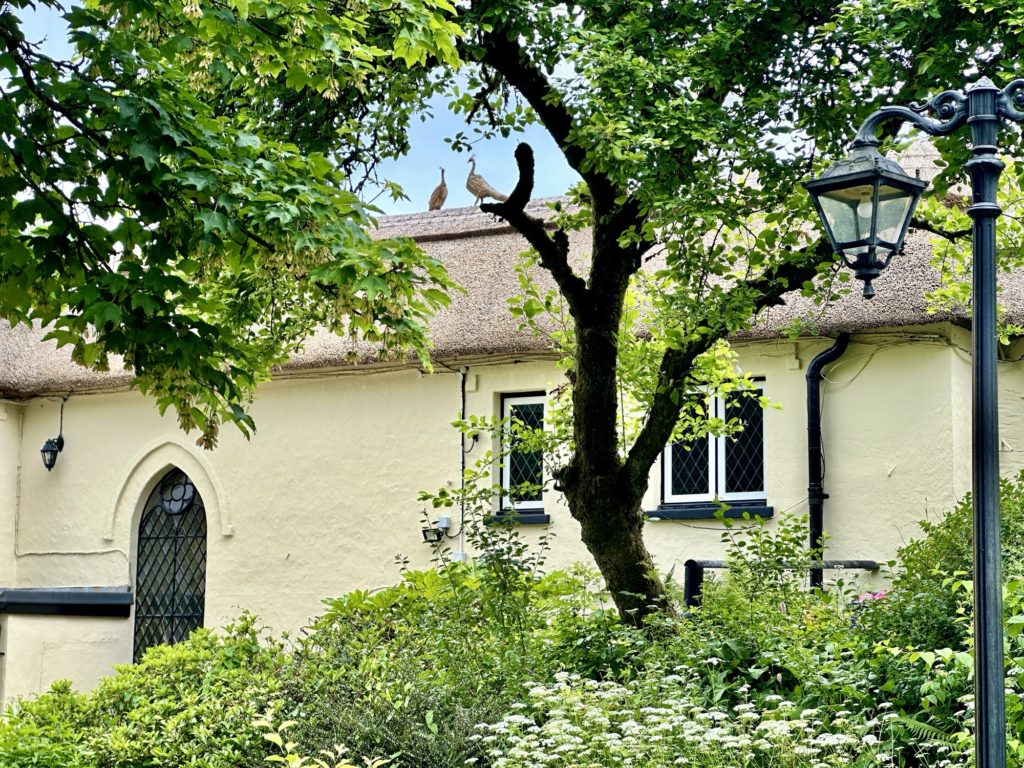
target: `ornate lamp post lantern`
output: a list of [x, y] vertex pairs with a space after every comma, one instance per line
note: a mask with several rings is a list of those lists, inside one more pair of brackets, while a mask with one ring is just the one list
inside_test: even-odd
[[997, 183], [1004, 165], [996, 156], [998, 129], [1002, 121], [1024, 122], [1024, 79], [1015, 80], [1001, 90], [985, 77], [961, 91], [946, 91], [923, 104], [884, 107], [868, 117], [858, 131], [851, 148], [851, 158], [827, 170], [821, 178], [805, 182], [834, 248], [865, 282], [864, 295], [869, 298], [874, 292], [869, 283], [899, 250], [922, 185], [907, 175], [896, 165], [878, 155], [878, 126], [891, 119], [906, 121], [931, 136], [946, 136], [967, 124], [971, 132], [972, 157], [965, 166], [971, 177], [972, 203], [967, 212], [973, 220], [973, 321], [972, 344], [973, 368], [973, 406], [974, 608], [976, 767], [981, 768], [1004, 768], [1006, 763], [1001, 561], [998, 491], [999, 469], [998, 446], [995, 224], [1001, 212], [996, 199]]
[[869, 300], [876, 294], [872, 282], [888, 264], [894, 253], [899, 251], [918, 200], [927, 183], [907, 175], [896, 163], [881, 156], [876, 147], [870, 145], [855, 148], [849, 157], [834, 164], [819, 178], [805, 183], [835, 251], [840, 254], [859, 280], [864, 281], [863, 296]]

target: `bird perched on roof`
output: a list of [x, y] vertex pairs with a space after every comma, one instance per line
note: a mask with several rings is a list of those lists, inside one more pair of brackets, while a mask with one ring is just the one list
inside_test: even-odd
[[484, 178], [476, 173], [476, 161], [474, 157], [471, 157], [468, 162], [472, 164], [466, 183], [466, 187], [475, 197], [475, 205], [481, 203], [483, 199], [489, 197], [501, 202], [505, 202], [507, 197], [493, 188]]
[[441, 175], [441, 180], [439, 185], [434, 189], [429, 198], [428, 205], [428, 210], [433, 211], [441, 209], [446, 200], [448, 191], [445, 179], [445, 169], [440, 167]]

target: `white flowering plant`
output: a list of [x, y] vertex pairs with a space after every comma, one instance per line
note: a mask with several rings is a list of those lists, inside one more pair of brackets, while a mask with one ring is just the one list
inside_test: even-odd
[[[562, 672], [553, 683], [530, 685], [523, 701], [498, 722], [478, 724], [476, 737], [485, 748], [486, 763], [494, 768], [603, 768], [612, 766], [713, 768], [756, 766], [760, 768], [847, 768], [851, 766], [888, 766], [897, 762], [904, 745], [894, 742], [892, 725], [899, 716], [891, 712], [867, 720], [850, 712], [803, 708], [779, 695], [769, 696], [760, 706], [748, 701], [728, 707], [707, 706], [696, 676], [690, 668], [680, 667], [675, 674], [641, 678], [625, 684], [587, 679]], [[918, 765], [951, 768], [968, 765], [963, 759], [951, 757], [948, 745], [921, 740], [916, 755]], [[473, 766], [484, 762], [475, 757], [466, 763]]]

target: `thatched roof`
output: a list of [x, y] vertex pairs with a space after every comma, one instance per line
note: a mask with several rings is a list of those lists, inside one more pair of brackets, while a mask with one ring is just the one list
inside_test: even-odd
[[[518, 329], [518, 321], [509, 314], [507, 299], [519, 292], [514, 266], [518, 254], [527, 248], [524, 240], [508, 226], [475, 208], [461, 208], [382, 218], [379, 236], [410, 236], [445, 263], [453, 279], [467, 290], [454, 296], [450, 307], [436, 315], [430, 327], [434, 358], [443, 361], [534, 357], [550, 353], [544, 339]], [[862, 300], [858, 284], [852, 292], [823, 309], [794, 292], [785, 297], [785, 304], [767, 311], [754, 328], [740, 335], [742, 339], [776, 338], [797, 319], [809, 320], [819, 335], [832, 336], [841, 331], [855, 332], [879, 328], [921, 325], [944, 320], [968, 321], [962, 316], [928, 314], [923, 295], [938, 285], [938, 274], [931, 264], [930, 236], [913, 232], [908, 238], [904, 255], [898, 256], [876, 282], [877, 296], [871, 301]], [[0, 325], [0, 396], [15, 397], [121, 387], [130, 383], [131, 373], [121, 370], [99, 374], [73, 364], [66, 348], [58, 350], [53, 342], [42, 342], [42, 330]], [[311, 338], [283, 369], [283, 375], [332, 369], [352, 370], [350, 342], [325, 332]], [[1002, 298], [1011, 321], [1024, 324], [1024, 272], [1006, 276]], [[589, 240], [589, 232], [579, 232], [573, 235], [570, 248], [583, 259]], [[374, 351], [368, 348], [357, 350], [361, 365], [373, 363]], [[533, 202], [533, 212], [539, 214], [546, 210], [544, 202]]]

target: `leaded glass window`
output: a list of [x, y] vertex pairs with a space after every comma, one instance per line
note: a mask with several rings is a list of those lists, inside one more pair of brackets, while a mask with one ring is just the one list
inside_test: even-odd
[[[503, 505], [504, 509], [527, 510], [543, 509], [543, 452], [521, 447], [513, 429], [507, 428], [504, 435], [505, 445], [502, 473]], [[503, 396], [502, 401], [502, 415], [506, 422], [519, 424], [522, 429], [542, 430], [544, 426], [545, 395], [541, 394]]]
[[707, 496], [709, 492], [709, 485], [712, 481], [709, 475], [710, 467], [709, 463], [710, 443], [706, 437], [698, 439], [678, 442], [669, 447], [670, 455], [669, 492], [675, 496]]
[[181, 470], [173, 469], [159, 481], [147, 501], [139, 524], [136, 584], [134, 660], [138, 661], [149, 647], [159, 644], [173, 644], [185, 639], [191, 632], [203, 624], [205, 605], [205, 585], [207, 534], [205, 509], [200, 495], [189, 477]]
[[722, 487], [722, 494], [756, 493], [763, 497], [765, 488], [764, 465], [764, 411], [759, 401], [752, 397], [745, 397], [724, 402], [727, 420], [738, 419], [744, 424], [743, 430], [737, 436], [721, 439], [723, 480]]
[[743, 430], [730, 436], [712, 436], [675, 443], [667, 447], [664, 456], [664, 501], [668, 503], [706, 502], [717, 499], [724, 501], [748, 501], [764, 499], [766, 494], [764, 412], [758, 398], [750, 396], [736, 396], [730, 399], [714, 398], [710, 404], [710, 415], [728, 420], [739, 419], [743, 424]]

